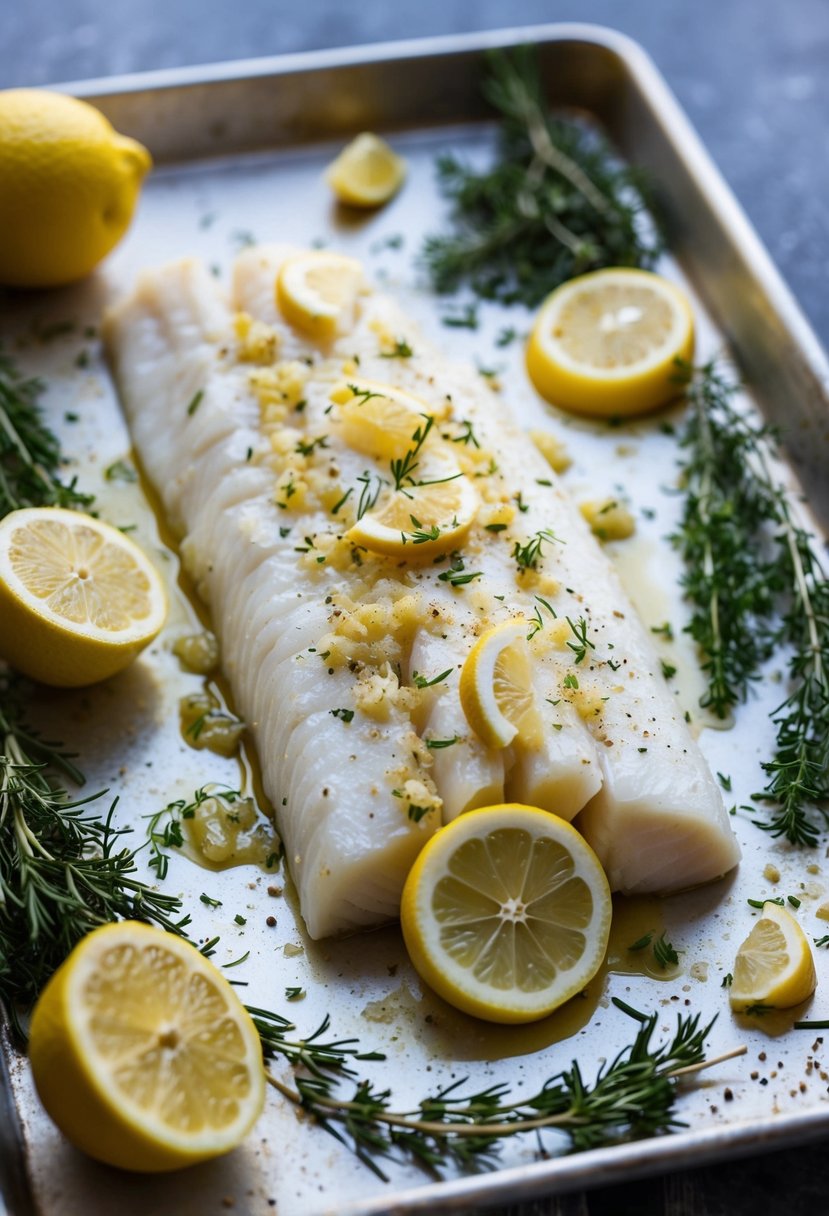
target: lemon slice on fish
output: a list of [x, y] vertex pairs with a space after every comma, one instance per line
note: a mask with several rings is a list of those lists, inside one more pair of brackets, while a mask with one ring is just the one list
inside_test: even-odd
[[333, 390], [330, 398], [340, 405], [339, 420], [343, 437], [346, 443], [355, 450], [378, 459], [401, 459], [416, 443], [415, 434], [428, 418], [439, 419], [446, 416], [446, 405], [436, 410], [429, 404], [409, 393], [386, 384], [361, 379]]
[[609, 885], [597, 857], [581, 836], [565, 821], [540, 809], [519, 804], [505, 804], [468, 812], [437, 832], [423, 847], [409, 875], [402, 895], [401, 922], [405, 942], [417, 972], [442, 998], [463, 1011], [494, 1022], [519, 1023], [542, 1018], [582, 990], [599, 969], [605, 957], [612, 913]]
[[264, 1106], [265, 1085], [260, 1042], [255, 1026], [227, 980], [188, 942], [142, 923], [127, 921], [98, 928], [82, 940], [48, 983], [35, 1008], [30, 1031], [30, 1056], [35, 1083], [46, 1110], [71, 1142], [96, 1159], [124, 1169], [149, 1172], [168, 1171], [224, 1154], [238, 1145], [247, 1134]]
[[504, 748], [518, 738], [521, 743], [531, 747], [541, 745], [542, 723], [536, 706], [526, 636], [530, 625], [524, 618], [500, 623], [486, 632], [475, 644], [466, 659], [461, 672], [459, 687], [461, 704], [470, 726], [487, 747]]
[[551, 403], [576, 413], [597, 416], [633, 416], [653, 410], [677, 395], [677, 360], [690, 361], [694, 346], [694, 326], [691, 308], [681, 289], [655, 273], [633, 269], [607, 269], [578, 277], [557, 288], [543, 304], [534, 325], [526, 353], [528, 373], [539, 393]]
[[26, 508], [9, 513], [0, 523], [0, 652], [14, 667], [37, 680], [56, 686], [81, 686], [102, 680], [125, 668], [158, 634], [166, 618], [167, 602], [162, 580], [142, 550], [121, 531], [83, 513], [57, 508]]
[[755, 1005], [784, 1009], [800, 1004], [810, 996], [816, 985], [816, 976], [812, 952], [807, 938], [797, 921], [785, 908], [767, 901], [763, 906], [761, 916], [737, 952], [729, 998], [732, 1009], [741, 1011]]
[[327, 251], [304, 251], [286, 259], [277, 275], [276, 292], [277, 304], [286, 320], [294, 327], [319, 340], [328, 340], [351, 329], [355, 321], [358, 300], [364, 289], [363, 269], [361, 263], [355, 259]]
[[478, 494], [469, 478], [458, 469], [454, 461], [432, 453], [419, 464], [415, 472], [416, 481], [404, 483], [368, 512], [352, 526], [347, 535], [349, 541], [373, 552], [412, 561], [431, 559], [461, 546], [474, 522], [479, 504]]
[[367, 208], [379, 207], [389, 201], [400, 188], [406, 176], [406, 163], [384, 140], [370, 132], [364, 132], [351, 141], [330, 166], [326, 173], [326, 180], [339, 200], [348, 205]]

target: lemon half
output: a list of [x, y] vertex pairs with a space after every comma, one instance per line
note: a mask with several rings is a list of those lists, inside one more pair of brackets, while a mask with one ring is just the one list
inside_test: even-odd
[[83, 939], [47, 984], [35, 1008], [30, 1031], [30, 1056], [35, 1084], [46, 1110], [71, 1143], [96, 1159], [129, 1170], [160, 1173], [224, 1154], [242, 1142], [264, 1106], [265, 1086], [260, 1040], [253, 1022], [224, 976], [188, 942], [142, 923], [128, 921], [101, 927]]
[[755, 1005], [784, 1009], [800, 1004], [810, 996], [816, 985], [816, 976], [812, 952], [805, 934], [796, 920], [785, 908], [767, 901], [763, 907], [761, 916], [737, 952], [729, 995], [731, 1007], [738, 1012]]
[[353, 139], [343, 150], [326, 171], [326, 180], [338, 199], [347, 205], [368, 208], [378, 207], [389, 201], [401, 187], [406, 175], [406, 163], [384, 140], [370, 132], [364, 132]]
[[486, 632], [475, 644], [463, 664], [459, 686], [461, 704], [470, 726], [487, 747], [505, 748], [518, 737], [521, 743], [532, 747], [540, 744], [542, 732], [541, 720], [536, 706], [526, 637], [529, 626], [524, 618], [500, 623]]
[[678, 394], [676, 359], [690, 361], [694, 346], [693, 314], [685, 295], [676, 285], [653, 273], [634, 269], [607, 269], [578, 277], [557, 288], [542, 305], [528, 343], [526, 358], [529, 375], [539, 393], [552, 404], [579, 414], [598, 416], [638, 415], [656, 409]]
[[584, 988], [602, 964], [607, 946], [612, 910], [608, 883], [594, 852], [568, 823], [542, 810], [518, 804], [504, 804], [465, 813], [432, 837], [420, 853], [405, 884], [401, 909], [402, 933], [417, 973], [443, 998], [463, 1011], [494, 1022], [521, 1023], [544, 1017]]
[[162, 579], [140, 548], [120, 531], [84, 513], [57, 508], [27, 508], [9, 513], [0, 523], [0, 652], [13, 667], [44, 683], [57, 686], [81, 686], [102, 680], [125, 668], [159, 632], [165, 620], [167, 605]]
[[142, 180], [152, 164], [150, 154], [141, 144], [116, 132], [104, 115], [83, 100], [43, 90], [17, 89], [0, 92], [0, 284], [24, 287], [54, 287], [85, 277], [122, 237], [132, 218]]

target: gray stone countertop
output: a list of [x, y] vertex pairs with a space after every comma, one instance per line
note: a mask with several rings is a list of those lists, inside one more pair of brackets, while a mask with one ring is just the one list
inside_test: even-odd
[[[300, 5], [253, 0], [241, 5], [222, 0], [107, 0], [4, 0], [0, 49], [0, 87], [45, 84], [127, 72], [378, 41], [568, 20], [614, 26], [641, 42], [663, 72], [749, 216], [825, 345], [829, 342], [829, 10], [827, 0], [669, 0], [423, 0], [412, 6], [368, 0], [303, 0]], [[829, 1209], [823, 1144], [703, 1169], [499, 1209], [500, 1216], [750, 1216], [758, 1212], [786, 1212], [786, 1216], [817, 1216]]]

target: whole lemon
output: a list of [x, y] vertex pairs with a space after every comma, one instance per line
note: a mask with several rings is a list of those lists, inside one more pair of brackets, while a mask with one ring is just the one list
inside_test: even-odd
[[118, 134], [104, 116], [90, 104], [65, 95], [34, 89], [0, 90], [0, 284], [21, 287], [55, 287], [84, 278], [118, 242], [130, 224], [141, 182], [152, 164], [149, 152], [138, 142]]

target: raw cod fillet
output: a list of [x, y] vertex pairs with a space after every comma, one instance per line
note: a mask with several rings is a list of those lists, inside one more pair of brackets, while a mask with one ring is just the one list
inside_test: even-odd
[[[324, 347], [287, 326], [275, 306], [274, 284], [285, 250], [255, 249], [238, 258], [230, 304], [198, 262], [186, 261], [143, 274], [133, 294], [110, 312], [105, 333], [136, 447], [182, 543], [183, 558], [210, 607], [237, 708], [251, 728], [309, 933], [316, 938], [395, 918], [400, 892], [415, 855], [439, 824], [464, 811], [504, 799], [525, 802], [574, 818], [596, 850], [616, 890], [665, 892], [712, 880], [736, 865], [738, 852], [718, 789], [663, 680], [650, 641], [578, 510], [553, 480], [550, 469], [476, 372], [448, 364], [429, 348], [388, 298], [365, 291], [349, 330]], [[389, 385], [416, 395], [437, 419], [441, 442], [480, 493], [480, 514], [463, 546], [463, 562], [477, 577], [457, 587], [439, 577], [449, 561], [403, 560], [354, 551], [347, 538], [363, 476], [388, 476], [388, 462], [351, 449], [343, 438], [331, 392], [354, 380]], [[468, 727], [458, 696], [459, 669], [478, 636], [500, 621], [537, 614], [541, 624], [530, 642], [536, 700], [544, 711], [541, 747], [486, 748]], [[543, 529], [562, 540], [544, 544], [535, 569], [517, 569], [513, 550]], [[570, 622], [585, 620], [594, 649], [575, 667]], [[405, 335], [413, 356], [388, 358], [389, 343]], [[469, 423], [478, 447], [460, 438]], [[485, 520], [506, 521], [490, 532]]]

